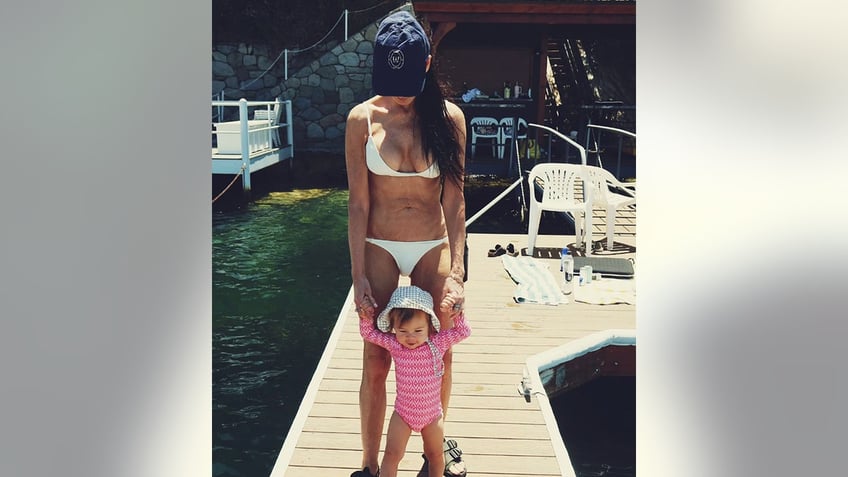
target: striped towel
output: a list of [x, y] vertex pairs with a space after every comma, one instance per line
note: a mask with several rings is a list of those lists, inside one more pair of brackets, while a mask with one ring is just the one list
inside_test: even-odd
[[518, 303], [530, 302], [551, 305], [565, 304], [569, 302], [561, 290], [548, 265], [529, 256], [522, 256], [514, 257], [507, 255], [503, 255], [502, 260], [504, 267], [509, 274], [513, 281], [517, 283], [513, 298]]

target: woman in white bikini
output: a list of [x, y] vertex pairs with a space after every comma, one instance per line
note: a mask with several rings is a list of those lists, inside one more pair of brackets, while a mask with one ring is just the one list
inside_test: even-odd
[[[387, 303], [401, 276], [408, 276], [411, 283], [430, 293], [437, 305], [435, 311], [443, 329], [453, 327], [453, 317], [462, 311], [464, 300], [463, 280], [465, 273], [463, 260], [465, 239], [464, 165], [465, 119], [460, 109], [445, 99], [431, 66], [429, 39], [420, 24], [407, 12], [402, 11], [389, 16], [380, 24], [374, 46], [372, 85], [376, 95], [351, 109], [346, 124], [346, 162], [349, 190], [349, 242], [355, 305], [359, 315], [374, 319]], [[378, 474], [378, 456], [386, 410], [386, 379], [391, 365], [390, 354], [383, 348], [365, 341], [362, 379], [359, 396], [363, 453], [362, 470], [353, 473], [351, 477], [370, 477]], [[446, 476], [464, 476], [466, 469], [454, 440], [445, 440]], [[451, 350], [444, 355], [445, 368], [441, 398], [443, 410], [447, 413], [451, 384]]]

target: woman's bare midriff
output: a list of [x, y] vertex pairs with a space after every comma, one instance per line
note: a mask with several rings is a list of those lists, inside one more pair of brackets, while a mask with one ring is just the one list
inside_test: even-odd
[[371, 200], [367, 236], [373, 238], [398, 241], [419, 241], [440, 239], [448, 235], [440, 202], [441, 187], [438, 179], [415, 178], [377, 177], [371, 176]]

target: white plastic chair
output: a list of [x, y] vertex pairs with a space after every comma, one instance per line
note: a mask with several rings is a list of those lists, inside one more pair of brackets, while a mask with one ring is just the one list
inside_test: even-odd
[[[585, 183], [586, 172], [583, 166], [578, 164], [558, 163], [542, 163], [534, 166], [529, 173], [528, 180], [530, 195], [528, 234], [528, 255], [532, 256], [534, 252], [542, 211], [551, 211], [568, 213], [573, 217], [575, 226], [576, 246], [580, 248], [588, 241], [585, 252], [587, 256], [591, 254], [592, 187], [583, 187], [583, 193], [576, 192], [578, 182]], [[537, 199], [535, 187], [537, 180], [541, 182], [540, 186], [543, 190], [541, 200]]]
[[[636, 201], [635, 186], [631, 184], [625, 184], [618, 181], [612, 173], [600, 167], [592, 166], [586, 166], [586, 175], [589, 180], [594, 204], [605, 208], [606, 232], [606, 248], [610, 251], [613, 247], [613, 240], [616, 217], [616, 210], [635, 205]], [[623, 193], [619, 193], [612, 190], [613, 188]]]
[[257, 109], [254, 113], [254, 120], [269, 120], [269, 126], [274, 128], [270, 130], [273, 147], [281, 147], [281, 142], [279, 134], [279, 127], [282, 110], [282, 102], [278, 97], [273, 109], [261, 108], [263, 109]]
[[[499, 122], [501, 137], [500, 141], [503, 147], [501, 151], [505, 151], [507, 141], [512, 139], [513, 117], [504, 117]], [[518, 120], [518, 129], [516, 133], [516, 139], [518, 140], [527, 138], [527, 133], [528, 125], [526, 120], [519, 117]], [[515, 144], [511, 144], [511, 147], [515, 148]], [[504, 152], [501, 152], [501, 157], [503, 157]]]
[[[475, 117], [470, 120], [471, 134], [471, 156], [475, 158], [476, 152], [477, 138], [493, 139], [491, 144], [492, 148], [492, 156], [502, 158], [501, 145], [501, 135], [499, 129], [499, 124], [497, 119], [489, 117]], [[498, 155], [496, 156], [496, 149], [497, 147]]]

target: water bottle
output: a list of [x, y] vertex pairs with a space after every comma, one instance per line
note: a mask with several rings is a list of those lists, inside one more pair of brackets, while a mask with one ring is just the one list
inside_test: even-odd
[[568, 248], [563, 248], [561, 252], [561, 271], [563, 274], [563, 280], [561, 288], [563, 293], [570, 299], [573, 295], [573, 287], [574, 265], [573, 257], [570, 254]]

